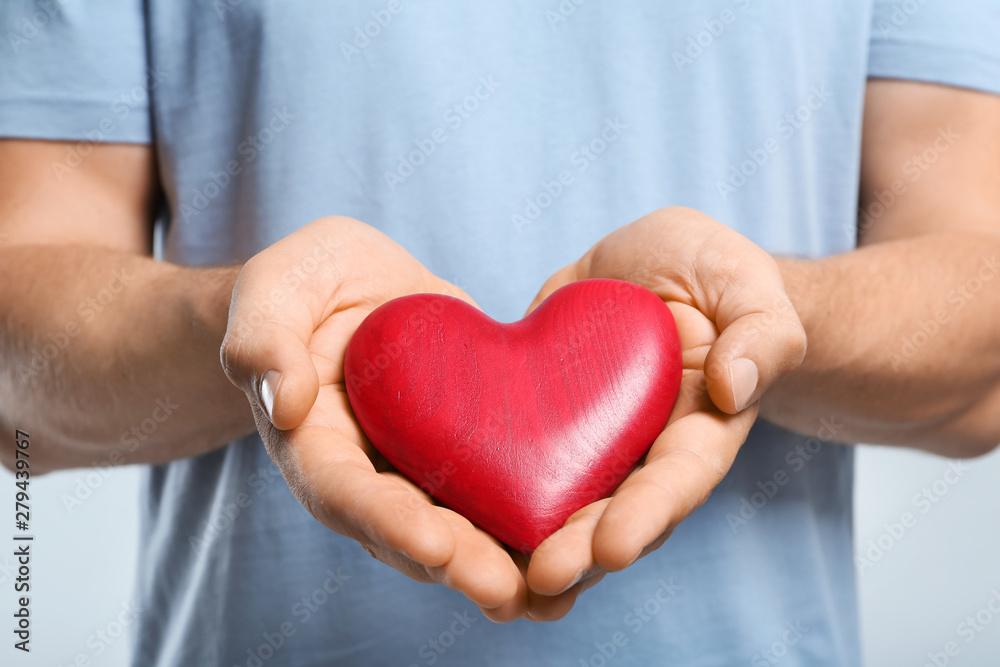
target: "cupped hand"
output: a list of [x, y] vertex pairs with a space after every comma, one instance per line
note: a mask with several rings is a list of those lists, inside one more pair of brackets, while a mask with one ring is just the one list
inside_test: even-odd
[[702, 504], [727, 473], [756, 418], [758, 399], [776, 380], [797, 368], [805, 355], [806, 337], [773, 257], [746, 238], [705, 215], [687, 208], [667, 208], [653, 213], [604, 237], [578, 261], [560, 270], [547, 281], [528, 310], [533, 309], [553, 291], [570, 282], [590, 278], [614, 278], [641, 284], [662, 298], [675, 317], [683, 352], [683, 376], [679, 398], [666, 428], [652, 445], [642, 465], [632, 472], [612, 496], [579, 510], [533, 553], [527, 572], [530, 602], [527, 617], [537, 620], [556, 620], [569, 611], [578, 595], [609, 572], [621, 570], [662, 545], [676, 526]]
[[498, 541], [451, 510], [435, 505], [419, 487], [391, 470], [366, 439], [351, 412], [344, 384], [343, 362], [348, 341], [366, 315], [386, 301], [412, 293], [443, 293], [472, 302], [462, 291], [431, 273], [406, 251], [376, 229], [349, 218], [319, 218], [250, 259], [242, 269], [233, 292], [227, 332], [221, 350], [221, 361], [229, 379], [247, 393], [264, 444], [297, 498], [313, 516], [330, 529], [356, 540], [373, 556], [419, 582], [440, 583], [462, 592], [492, 620], [507, 621], [521, 617], [528, 603], [523, 558], [518, 563]]

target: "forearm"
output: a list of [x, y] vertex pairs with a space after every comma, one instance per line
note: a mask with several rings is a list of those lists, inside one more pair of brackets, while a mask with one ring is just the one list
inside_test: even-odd
[[[119, 463], [162, 462], [207, 452], [255, 429], [247, 398], [226, 379], [219, 360], [219, 349], [226, 327], [230, 296], [239, 268], [189, 269], [124, 252], [90, 247], [25, 245], [0, 249], [0, 422], [6, 431], [17, 427], [33, 434], [32, 469], [42, 471], [104, 462]], [[3, 461], [9, 465], [11, 438], [2, 438]]]
[[951, 456], [969, 456], [986, 452], [1000, 441], [1000, 236], [984, 233], [946, 232], [880, 243], [819, 261], [778, 260], [786, 286], [807, 333], [809, 350], [801, 367], [769, 391], [762, 400], [760, 415], [785, 427], [808, 433], [819, 418], [834, 418], [841, 425], [836, 440], [912, 446]]

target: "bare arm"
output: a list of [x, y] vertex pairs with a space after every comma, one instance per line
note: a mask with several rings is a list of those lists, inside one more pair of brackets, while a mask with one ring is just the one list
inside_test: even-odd
[[[679, 523], [701, 505], [727, 473], [758, 414], [800, 433], [815, 435], [822, 419], [835, 428], [835, 439], [906, 445], [952, 456], [971, 456], [990, 450], [1000, 438], [1000, 216], [1000, 98], [930, 85], [879, 81], [869, 83], [865, 115], [861, 204], [877, 221], [862, 228], [861, 249], [819, 261], [776, 260], [747, 239], [695, 210], [673, 208], [659, 210], [606, 236], [578, 260], [550, 277], [535, 303], [562, 284], [586, 278], [617, 278], [639, 282], [662, 297], [675, 316], [684, 348], [684, 379], [680, 398], [665, 431], [654, 442], [644, 462], [609, 498], [581, 509], [534, 551], [526, 577], [532, 592], [562, 598], [560, 604], [532, 605], [534, 618], [557, 618], [567, 610], [566, 601], [610, 571], [620, 570], [659, 547]], [[907, 339], [916, 349], [902, 349]]]
[[803, 364], [762, 397], [761, 416], [802, 433], [814, 431], [818, 418], [833, 418], [841, 425], [837, 440], [909, 446], [959, 458], [985, 453], [1000, 443], [1000, 97], [934, 85], [894, 81], [871, 81], [867, 92], [860, 205], [859, 250], [818, 261], [778, 260], [789, 294], [807, 332], [808, 350]]
[[0, 147], [0, 428], [12, 437], [0, 437], [0, 458], [9, 467], [13, 457], [13, 430], [19, 428], [32, 433], [32, 471], [39, 472], [103, 462], [161, 462], [203, 453], [254, 430], [253, 417], [244, 395], [228, 381], [219, 362], [219, 349], [225, 332], [230, 296], [240, 267], [193, 269], [151, 260], [151, 224], [157, 190], [153, 152], [148, 146], [98, 145], [72, 173], [58, 175], [51, 166], [65, 157], [67, 145], [56, 142], [1, 140]]

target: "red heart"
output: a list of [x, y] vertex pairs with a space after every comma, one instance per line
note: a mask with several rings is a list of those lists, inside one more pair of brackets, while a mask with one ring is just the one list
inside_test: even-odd
[[345, 363], [348, 396], [356, 418], [373, 445], [397, 469], [441, 502], [509, 545], [529, 554], [579, 508], [610, 495], [640, 460], [665, 426], [678, 396], [682, 367], [680, 344], [672, 314], [659, 297], [642, 287], [617, 280], [584, 280], [560, 288], [526, 318], [510, 325], [496, 322], [463, 301], [445, 295], [419, 294], [398, 298], [377, 308], [362, 323], [348, 345]]

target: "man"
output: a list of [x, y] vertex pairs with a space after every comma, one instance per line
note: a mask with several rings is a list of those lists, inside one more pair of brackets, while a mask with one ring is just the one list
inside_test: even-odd
[[[976, 456], [1000, 442], [997, 272], [1000, 157], [1000, 9], [987, 3], [750, 2], [505, 3], [501, 6], [361, 2], [335, 8], [295, 2], [132, 2], [97, 7], [65, 4], [48, 13], [27, 2], [7, 3], [1, 24], [9, 36], [0, 73], [0, 196], [3, 374], [0, 422], [32, 425], [33, 470], [79, 466], [118, 450], [128, 463], [151, 463], [144, 494], [137, 665], [728, 664], [766, 660], [761, 651], [783, 636], [789, 664], [855, 664], [859, 660], [851, 536], [851, 441], [913, 446], [951, 456]], [[366, 313], [390, 298], [428, 290], [470, 298], [496, 319], [511, 320], [561, 284], [588, 277], [624, 278], [643, 284], [664, 298], [680, 325], [686, 368], [679, 407], [643, 465], [611, 498], [583, 509], [524, 562], [460, 516], [431, 504], [415, 485], [382, 469], [349, 412], [340, 368], [345, 344]], [[126, 443], [121, 436], [169, 397], [179, 407], [154, 430]]]

